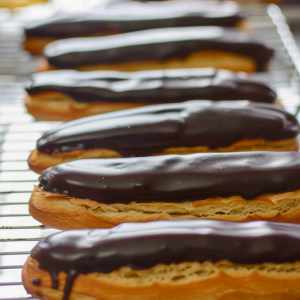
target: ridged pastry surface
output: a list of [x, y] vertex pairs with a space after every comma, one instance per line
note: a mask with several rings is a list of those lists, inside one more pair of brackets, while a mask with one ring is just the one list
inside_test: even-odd
[[[237, 280], [246, 275], [252, 277], [250, 270], [258, 270], [266, 275], [270, 272], [274, 275], [278, 274], [284, 280], [283, 276], [291, 267], [295, 273], [298, 263], [292, 265], [287, 263], [294, 263], [299, 259], [300, 251], [300, 225], [282, 224], [269, 222], [235, 223], [206, 220], [200, 221], [181, 221], [155, 222], [139, 224], [124, 224], [109, 230], [76, 230], [62, 232], [51, 236], [41, 241], [31, 252], [31, 258], [38, 262], [39, 268], [48, 272], [52, 278], [52, 289], [58, 289], [58, 285], [61, 280], [60, 272], [67, 274], [64, 290], [64, 299], [68, 298], [74, 282], [79, 275], [95, 273], [101, 282], [101, 276], [110, 273], [114, 283], [124, 283], [122, 273], [127, 274], [128, 279], [134, 273], [141, 278], [139, 283], [140, 288], [148, 286], [151, 281], [147, 282], [151, 276], [151, 272], [155, 272], [154, 281], [159, 281], [159, 289], [162, 294], [164, 283], [169, 281], [170, 272], [177, 273], [182, 277], [187, 276], [185, 284], [196, 279], [191, 269], [198, 269], [202, 274], [203, 279], [215, 272], [215, 277], [222, 270], [234, 277], [234, 269]], [[29, 260], [25, 266], [30, 269], [33, 262]], [[36, 279], [33, 284], [38, 287], [42, 282]], [[159, 274], [159, 269], [165, 270], [164, 278]], [[224, 285], [230, 284], [230, 280], [224, 281]], [[138, 284], [131, 281], [132, 286]], [[174, 289], [177, 281], [173, 281]], [[169, 271], [167, 265], [171, 265]], [[185, 272], [179, 268], [185, 268]], [[200, 265], [195, 262], [204, 263]], [[114, 276], [113, 271], [117, 271]], [[266, 293], [263, 288], [262, 293]], [[76, 292], [77, 288], [72, 292]]]

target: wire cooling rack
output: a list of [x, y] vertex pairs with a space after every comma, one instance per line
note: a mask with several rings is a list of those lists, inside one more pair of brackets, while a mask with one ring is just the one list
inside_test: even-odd
[[[58, 122], [43, 122], [35, 121], [33, 117], [27, 114], [23, 104], [25, 95], [23, 85], [27, 75], [33, 72], [36, 67], [36, 60], [27, 53], [21, 50], [22, 31], [18, 20], [11, 16], [10, 12], [6, 10], [0, 10], [0, 300], [9, 300], [32, 299], [23, 288], [21, 281], [21, 269], [32, 248], [40, 239], [56, 232], [56, 230], [45, 227], [33, 219], [29, 214], [27, 205], [33, 186], [37, 183], [38, 175], [29, 170], [26, 161], [31, 150], [35, 148], [36, 140], [41, 136], [43, 132], [58, 125]], [[276, 50], [276, 56], [271, 65], [271, 71], [267, 74], [255, 74], [250, 76], [256, 79], [272, 83], [286, 109], [295, 115], [299, 115], [300, 99], [300, 55], [280, 9], [275, 4], [267, 7], [258, 5], [249, 7], [249, 17], [253, 31], [253, 35], [264, 40]]]

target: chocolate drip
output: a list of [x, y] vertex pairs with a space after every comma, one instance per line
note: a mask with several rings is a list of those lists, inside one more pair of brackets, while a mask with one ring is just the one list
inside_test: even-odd
[[58, 272], [57, 272], [54, 270], [53, 269], [50, 273], [52, 281], [52, 288], [54, 289], [58, 289]]
[[234, 3], [228, 2], [216, 2], [206, 3], [179, 1], [178, 2], [154, 3], [126, 3], [122, 5], [115, 5], [110, 9], [97, 9], [75, 13], [63, 11], [45, 20], [40, 20], [28, 23], [25, 27], [25, 32], [26, 36], [57, 38], [64, 38], [84, 36], [99, 34], [122, 33], [149, 29], [171, 27], [202, 26], [215, 26], [234, 27], [245, 18], [239, 11], [239, 7]]
[[172, 70], [163, 70], [132, 72], [100, 71], [96, 72], [82, 72], [66, 70], [46, 72], [34, 74], [29, 82], [28, 80], [25, 88], [30, 95], [34, 95], [43, 92], [55, 91], [63, 93], [80, 102], [94, 102], [117, 103], [121, 102], [154, 104], [159, 103], [170, 103], [181, 102], [193, 99], [203, 99], [219, 101], [222, 100], [238, 100], [243, 99], [257, 102], [274, 103], [277, 97], [276, 93], [272, 88], [265, 84], [248, 80], [229, 71], [209, 69], [176, 69]]
[[299, 132], [299, 126], [295, 117], [277, 106], [270, 104], [259, 104], [246, 101], [226, 102], [213, 102], [212, 101], [192, 101], [176, 104], [155, 105], [106, 114], [83, 118], [62, 125], [57, 128], [46, 133], [37, 142], [38, 151], [49, 154], [54, 154], [58, 152], [66, 152], [79, 149], [105, 149], [114, 150], [120, 153], [125, 157], [136, 156], [147, 156], [157, 154], [168, 148], [175, 147], [188, 147], [205, 146], [211, 149], [226, 147], [245, 139], [261, 139], [269, 141], [277, 141], [292, 138], [296, 138]]
[[79, 274], [77, 270], [76, 270], [73, 269], [68, 272], [68, 276], [66, 282], [66, 284], [64, 290], [64, 295], [62, 300], [68, 300], [70, 294], [72, 289], [73, 284], [76, 278]]
[[300, 153], [296, 152], [241, 152], [239, 153], [223, 153], [183, 155], [173, 155], [137, 158], [101, 159], [79, 160], [59, 165], [45, 170], [39, 178], [41, 187], [48, 192], [64, 194], [70, 196], [83, 199], [89, 199], [108, 204], [121, 203], [127, 204], [133, 202], [141, 203], [154, 202], [182, 202], [192, 200], [198, 200], [216, 197], [226, 197], [234, 195], [239, 195], [249, 200], [265, 193], [276, 193], [300, 190]]
[[76, 274], [85, 274], [93, 272], [108, 273], [127, 265], [133, 269], [147, 269], [161, 263], [166, 264], [198, 261], [200, 263], [206, 261], [216, 262], [226, 260], [238, 264], [258, 264], [268, 262], [277, 263], [294, 262], [300, 260], [300, 226], [295, 224], [284, 224], [268, 222], [234, 223], [208, 220], [191, 220], [187, 221], [175, 221], [143, 223], [123, 224], [112, 229], [96, 230], [77, 230], [65, 231], [51, 236], [41, 241], [31, 252], [31, 256], [39, 262], [39, 267], [51, 273], [64, 271], [69, 275], [65, 289], [64, 300], [67, 300]]
[[33, 285], [38, 286], [42, 285], [41, 284], [41, 283], [40, 279], [36, 278], [35, 277], [32, 281]]
[[117, 64], [129, 62], [146, 61], [152, 60], [165, 61], [169, 59], [184, 59], [188, 56], [194, 53], [204, 51], [222, 51], [240, 54], [251, 58], [256, 62], [258, 71], [265, 70], [267, 63], [273, 55], [273, 50], [267, 47], [262, 43], [252, 39], [246, 34], [233, 29], [227, 29], [219, 27], [177, 27], [175, 28], [166, 28], [146, 30], [136, 32], [120, 34], [112, 36], [88, 38], [79, 38], [56, 41], [48, 45], [45, 49], [45, 55], [50, 65], [62, 69], [70, 69], [88, 65], [99, 64]]

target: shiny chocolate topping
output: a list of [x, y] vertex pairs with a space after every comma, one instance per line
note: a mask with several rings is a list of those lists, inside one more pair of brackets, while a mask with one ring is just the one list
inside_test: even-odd
[[205, 2], [191, 1], [193, 2], [179, 1], [171, 2], [156, 2], [146, 3], [128, 2], [114, 6], [110, 9], [92, 9], [87, 11], [72, 13], [65, 11], [60, 12], [49, 18], [28, 23], [25, 27], [25, 32], [26, 36], [58, 38], [64, 38], [115, 33], [122, 33], [155, 28], [197, 26], [216, 26], [233, 27], [243, 20], [244, 18], [240, 12], [237, 4], [230, 2], [214, 2], [216, 1]]
[[175, 147], [188, 147], [205, 146], [211, 149], [229, 146], [244, 139], [261, 139], [269, 141], [275, 141], [296, 138], [299, 132], [299, 125], [295, 117], [277, 106], [272, 104], [262, 104], [245, 101], [214, 102], [202, 100], [203, 101], [191, 101], [175, 104], [154, 105], [94, 116], [84, 118], [66, 123], [44, 134], [37, 144], [38, 151], [49, 154], [81, 149], [105, 149], [114, 150], [120, 153], [125, 157], [136, 156], [145, 156], [157, 154], [168, 148]]
[[215, 197], [225, 197], [235, 195], [239, 195], [249, 200], [265, 193], [276, 193], [300, 190], [300, 152], [240, 152], [238, 153], [209, 153], [186, 155], [172, 155], [136, 158], [102, 159], [78, 160], [56, 166], [45, 170], [39, 178], [42, 189], [49, 192], [62, 194], [81, 199], [89, 199], [108, 204], [121, 203], [127, 204], [133, 202], [139, 203], [156, 202], [180, 202], [205, 199]]
[[101, 71], [91, 72], [81, 72], [69, 70], [65, 70], [45, 72], [34, 74], [28, 82], [25, 87], [29, 95], [33, 95], [43, 92], [55, 91], [63, 93], [69, 96], [76, 101], [83, 102], [93, 102], [116, 103], [120, 102], [157, 104], [158, 103], [172, 103], [185, 101], [193, 99], [222, 100], [238, 100], [243, 99], [257, 102], [274, 103], [277, 98], [276, 92], [269, 86], [265, 84], [249, 80], [242, 74], [236, 74], [232, 72], [224, 70], [217, 70], [209, 68], [201, 69], [184, 69], [156, 70], [133, 72]]
[[175, 28], [163, 28], [146, 30], [103, 37], [83, 38], [76, 38], [56, 41], [48, 45], [45, 49], [45, 55], [50, 65], [62, 69], [71, 69], [83, 66], [98, 64], [118, 64], [130, 62], [155, 60], [160, 61], [165, 61], [169, 59], [184, 59], [188, 56], [194, 53], [204, 51], [222, 51], [234, 53], [246, 56], [251, 58], [256, 62], [258, 71], [263, 71], [272, 56], [274, 51], [266, 46], [262, 43], [251, 38], [246, 34], [234, 29], [227, 29], [220, 27], [177, 27]]
[[109, 273], [126, 265], [134, 269], [147, 269], [159, 264], [166, 264], [188, 262], [217, 262], [225, 259], [236, 264], [258, 264], [267, 262], [280, 263], [300, 261], [300, 225], [268, 222], [233, 223], [229, 222], [208, 220], [190, 220], [188, 221], [164, 221], [145, 223], [122, 224], [112, 229], [80, 230], [65, 231], [51, 236], [41, 241], [31, 252], [31, 256], [39, 262], [39, 267], [51, 274], [53, 288], [57, 288], [58, 284], [57, 278], [59, 272], [63, 271], [67, 273], [68, 277], [63, 300], [67, 300], [75, 278], [80, 274], [87, 274], [92, 272]]

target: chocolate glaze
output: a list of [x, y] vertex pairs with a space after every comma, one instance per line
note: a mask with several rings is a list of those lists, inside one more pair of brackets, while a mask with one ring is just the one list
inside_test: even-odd
[[236, 264], [258, 264], [268, 262], [277, 263], [294, 262], [300, 260], [300, 225], [268, 222], [234, 223], [208, 220], [191, 220], [187, 221], [165, 221], [145, 223], [122, 224], [112, 229], [94, 230], [77, 230], [65, 231], [51, 236], [41, 241], [31, 252], [31, 256], [39, 262], [39, 267], [53, 275], [53, 287], [57, 287], [57, 276], [59, 272], [64, 271], [69, 275], [65, 289], [64, 300], [67, 300], [74, 280], [77, 275], [94, 272], [109, 273], [126, 265], [134, 269], [147, 269], [161, 263], [166, 264], [198, 261], [203, 262], [208, 261], [215, 262], [226, 260]]
[[75, 13], [65, 12], [58, 13], [50, 18], [36, 21], [28, 23], [25, 27], [25, 33], [27, 37], [33, 36], [38, 37], [63, 38], [93, 35], [94, 34], [121, 33], [156, 28], [195, 26], [215, 26], [234, 27], [245, 18], [239, 11], [239, 7], [234, 3], [228, 2], [198, 2], [174, 1], [176, 2], [154, 3], [128, 3], [121, 5], [115, 6], [111, 9], [97, 9]]
[[35, 277], [32, 281], [33, 285], [38, 286], [42, 285], [41, 284], [41, 283], [40, 279], [36, 278]]
[[205, 199], [215, 197], [225, 197], [235, 195], [239, 195], [249, 200], [265, 193], [275, 193], [293, 191], [300, 189], [300, 152], [241, 152], [239, 153], [211, 153], [187, 155], [173, 155], [137, 158], [102, 159], [78, 160], [56, 166], [45, 170], [40, 177], [40, 186], [46, 191], [63, 194], [82, 199], [89, 199], [108, 204], [119, 203], [129, 203], [133, 202], [144, 203], [155, 201], [160, 202], [179, 202]]
[[34, 74], [28, 82], [25, 87], [29, 95], [33, 95], [43, 92], [55, 91], [63, 93], [80, 102], [95, 102], [116, 103], [120, 102], [157, 104], [155, 103], [172, 103], [185, 101], [193, 99], [224, 100], [238, 100], [243, 99], [257, 102], [274, 103], [277, 98], [276, 92], [269, 86], [265, 84], [249, 80], [242, 76], [229, 71], [205, 68], [203, 69], [181, 69], [132, 72], [103, 71], [89, 72], [82, 72], [67, 70], [45, 72]]
[[250, 57], [256, 62], [258, 71], [262, 71], [266, 69], [266, 65], [272, 56], [274, 51], [266, 46], [262, 43], [254, 40], [246, 34], [233, 29], [227, 29], [219, 27], [177, 27], [175, 28], [166, 28], [145, 30], [103, 37], [85, 38], [78, 38], [56, 41], [46, 46], [45, 51], [45, 55], [48, 61], [51, 65], [60, 69], [71, 69], [86, 65], [101, 64], [117, 64], [129, 62], [156, 60], [163, 61], [174, 58], [180, 59], [184, 59], [194, 52], [215, 50], [235, 53]]
[[118, 151], [123, 157], [138, 156], [146, 156], [159, 153], [170, 147], [185, 147], [206, 146], [212, 149], [229, 146], [244, 139], [261, 139], [269, 141], [275, 141], [296, 138], [299, 132], [299, 125], [295, 117], [277, 106], [272, 104], [261, 104], [244, 101], [214, 102], [213, 101], [192, 101], [174, 104], [155, 105], [83, 118], [62, 125], [46, 133], [37, 141], [37, 148], [39, 152], [50, 154], [80, 149], [106, 149]]

